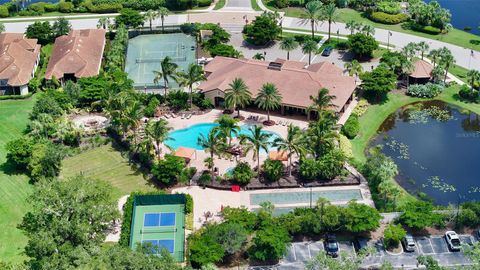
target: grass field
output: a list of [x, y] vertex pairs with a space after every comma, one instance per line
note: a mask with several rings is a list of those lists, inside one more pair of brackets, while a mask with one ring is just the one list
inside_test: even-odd
[[26, 258], [21, 254], [26, 243], [27, 239], [16, 227], [18, 223], [20, 223], [23, 216], [28, 209], [27, 197], [32, 193], [33, 186], [29, 184], [27, 176], [23, 175], [8, 175], [8, 169], [5, 164], [6, 157], [5, 144], [9, 141], [16, 138], [21, 135], [27, 125], [29, 113], [34, 103], [34, 97], [26, 100], [10, 100], [0, 101], [0, 217], [0, 260], [19, 262]]
[[111, 145], [105, 145], [81, 153], [72, 157], [66, 158], [63, 162], [61, 176], [62, 178], [73, 176], [82, 173], [93, 178], [110, 182], [114, 188], [114, 193], [117, 198], [121, 197], [123, 195], [129, 194], [133, 191], [149, 191], [155, 189], [147, 183], [142, 174], [142, 173], [135, 170], [128, 164], [128, 160], [123, 157], [120, 152], [113, 149]]
[[226, 3], [226, 0], [219, 0], [215, 5], [214, 10], [218, 10], [224, 7]]

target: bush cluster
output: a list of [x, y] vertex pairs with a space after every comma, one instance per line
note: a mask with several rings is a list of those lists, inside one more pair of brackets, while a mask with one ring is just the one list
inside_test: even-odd
[[463, 99], [472, 102], [479, 102], [480, 100], [479, 91], [474, 89], [472, 89], [468, 86], [466, 85], [462, 85], [459, 91], [459, 96]]
[[439, 28], [432, 26], [428, 26], [430, 25], [425, 26], [415, 23], [410, 23], [409, 26], [412, 30], [421, 32], [434, 35], [437, 35], [442, 33], [442, 30]]
[[307, 181], [320, 180], [331, 180], [338, 176], [342, 174], [344, 169], [344, 165], [346, 158], [342, 151], [338, 149], [336, 149], [327, 153], [317, 160], [313, 159], [305, 159], [301, 160], [300, 167], [300, 175], [303, 179]]
[[0, 5], [0, 18], [4, 18], [9, 16], [9, 12], [8, 8], [4, 5]]
[[206, 7], [211, 5], [212, 1], [213, 0], [198, 0], [197, 3], [198, 6], [201, 7]]
[[390, 14], [383, 12], [372, 12], [369, 16], [369, 18], [373, 21], [380, 23], [387, 24], [398, 24], [406, 21], [410, 18], [409, 17], [408, 15], [403, 13], [395, 14]]
[[270, 182], [274, 182], [278, 181], [282, 177], [284, 170], [285, 167], [282, 161], [268, 159], [263, 163], [262, 168], [263, 175], [266, 180]]
[[384, 13], [394, 15], [399, 14], [401, 11], [401, 7], [399, 2], [385, 1], [381, 1], [376, 4], [376, 6], [377, 10]]
[[384, 232], [384, 243], [387, 249], [397, 248], [401, 241], [406, 235], [406, 231], [399, 225], [389, 224], [386, 228]]
[[423, 85], [419, 84], [414, 84], [409, 86], [407, 90], [407, 94], [411, 96], [423, 98], [432, 98], [437, 96], [443, 91], [444, 87], [443, 85], [431, 83], [428, 83]]
[[240, 162], [233, 170], [232, 175], [233, 181], [234, 181], [240, 184], [248, 184], [255, 174], [254, 172], [248, 163], [244, 162]]
[[342, 126], [341, 130], [344, 135], [348, 138], [351, 139], [355, 138], [358, 134], [360, 129], [360, 125], [358, 117], [359, 116], [353, 113], [352, 113], [344, 125]]

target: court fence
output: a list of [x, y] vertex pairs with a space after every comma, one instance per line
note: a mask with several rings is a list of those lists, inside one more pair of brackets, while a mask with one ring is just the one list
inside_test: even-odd
[[151, 29], [148, 27], [138, 28], [133, 30], [129, 30], [128, 33], [128, 38], [131, 39], [138, 36], [142, 35], [155, 34], [159, 34], [178, 33], [182, 33], [182, 31], [180, 25], [165, 25], [163, 31], [161, 26], [156, 26]]
[[179, 204], [185, 204], [186, 202], [186, 196], [183, 194], [155, 194], [153, 195], [136, 195], [134, 199], [134, 206], [139, 205], [158, 205]]

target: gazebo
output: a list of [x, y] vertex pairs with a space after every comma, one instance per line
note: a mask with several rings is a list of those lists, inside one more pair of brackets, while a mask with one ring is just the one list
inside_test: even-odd
[[175, 153], [174, 155], [178, 157], [184, 158], [187, 163], [189, 163], [193, 156], [196, 160], [196, 150], [192, 148], [180, 147], [175, 151]]
[[414, 67], [415, 67], [413, 72], [409, 75], [409, 83], [412, 84], [423, 84], [428, 83], [431, 79], [431, 75], [433, 68], [433, 66], [429, 63], [423, 60], [419, 60], [415, 62]]
[[286, 161], [288, 160], [288, 156], [286, 151], [270, 151], [268, 155], [269, 159], [271, 160]]

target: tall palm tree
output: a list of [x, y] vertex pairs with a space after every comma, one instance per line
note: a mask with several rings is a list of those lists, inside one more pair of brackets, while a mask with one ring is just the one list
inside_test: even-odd
[[97, 28], [106, 29], [104, 30], [108, 29], [111, 23], [110, 22], [110, 18], [108, 17], [102, 17], [100, 18], [99, 19], [97, 24]]
[[302, 48], [302, 52], [309, 55], [309, 62], [308, 60], [309, 66], [311, 63], [311, 59], [312, 53], [317, 52], [317, 43], [313, 40], [308, 40], [303, 44]]
[[335, 106], [331, 102], [337, 97], [329, 94], [329, 90], [326, 88], [322, 88], [318, 91], [317, 96], [310, 96], [310, 100], [314, 103], [309, 107], [309, 110], [313, 110], [318, 112], [319, 114], [326, 110], [327, 108]]
[[408, 76], [414, 71], [415, 67], [413, 63], [410, 59], [406, 59], [408, 60], [402, 61], [400, 63], [400, 69], [408, 88], [409, 83], [409, 79]]
[[359, 60], [353, 60], [350, 62], [348, 62], [343, 65], [350, 76], [355, 76], [355, 82], [357, 82], [358, 76], [363, 73], [363, 66], [357, 61]]
[[304, 9], [303, 12], [302, 17], [305, 22], [309, 22], [311, 26], [311, 34], [313, 39], [314, 37], [315, 29], [315, 25], [321, 18], [321, 14], [323, 5], [321, 1], [315, 0], [316, 1], [311, 1], [306, 4]]
[[153, 71], [154, 75], [154, 79], [153, 82], [157, 85], [162, 78], [164, 82], [164, 93], [165, 97], [167, 96], [167, 92], [169, 80], [169, 78], [176, 79], [176, 74], [177, 74], [176, 70], [178, 67], [178, 65], [172, 61], [172, 59], [168, 56], [166, 56], [161, 62], [161, 71]]
[[354, 20], [351, 20], [347, 22], [345, 28], [349, 30], [350, 30], [350, 34], [353, 35], [356, 30], [361, 30], [361, 29], [363, 26], [363, 24]]
[[231, 117], [227, 115], [223, 115], [218, 119], [214, 122], [220, 124], [214, 128], [217, 133], [223, 138], [227, 139], [227, 144], [230, 148], [231, 145], [232, 137], [238, 135], [240, 131], [240, 127], [238, 124], [238, 120]]
[[288, 158], [288, 171], [290, 177], [291, 175], [292, 157], [295, 153], [298, 156], [304, 156], [306, 152], [302, 138], [302, 132], [298, 126], [294, 126], [290, 124], [287, 130], [287, 134], [286, 138], [279, 137], [274, 140], [272, 146], [277, 148], [280, 151], [286, 151]]
[[120, 121], [123, 121], [126, 128], [126, 131], [130, 130], [133, 131], [134, 139], [134, 144], [137, 145], [137, 133], [140, 122], [140, 120], [143, 116], [144, 115], [143, 111], [143, 107], [140, 101], [136, 100], [133, 100], [126, 108], [125, 110], [123, 119]]
[[430, 47], [428, 43], [424, 41], [420, 41], [422, 42], [417, 43], [417, 48], [421, 55], [421, 59], [423, 60], [424, 59], [424, 55], [428, 52]]
[[434, 69], [436, 66], [436, 65], [441, 57], [441, 53], [440, 49], [434, 49], [430, 51], [429, 56], [432, 60], [433, 66]]
[[208, 133], [207, 137], [202, 134], [198, 137], [198, 139], [197, 143], [203, 148], [205, 152], [209, 153], [210, 155], [209, 163], [211, 163], [211, 166], [210, 166], [212, 181], [214, 180], [214, 155], [215, 155], [219, 156], [223, 151], [225, 147], [221, 140], [217, 131], [213, 129]]
[[467, 76], [469, 79], [472, 91], [474, 90], [474, 88], [475, 82], [479, 82], [480, 80], [480, 71], [472, 69], [467, 72]]
[[145, 17], [149, 22], [150, 29], [152, 32], [153, 28], [153, 20], [155, 20], [159, 16], [158, 12], [151, 10], [147, 10], [144, 15]]
[[296, 41], [294, 37], [287, 37], [282, 40], [280, 44], [280, 49], [286, 51], [287, 51], [287, 60], [289, 60], [290, 51], [292, 51], [298, 48], [299, 47], [299, 43]]
[[318, 120], [310, 123], [306, 133], [305, 142], [309, 150], [317, 159], [332, 149], [336, 144], [338, 136], [338, 131], [337, 121], [338, 117], [332, 112], [328, 112], [321, 113]]
[[158, 121], [153, 121], [149, 122], [145, 130], [145, 134], [148, 140], [149, 140], [154, 144], [156, 149], [155, 151], [157, 155], [157, 159], [160, 160], [161, 158], [161, 144], [167, 140], [173, 140], [175, 139], [169, 136], [169, 131], [173, 129], [169, 126], [168, 128], [168, 123], [165, 119], [161, 119]]
[[244, 80], [240, 78], [236, 78], [229, 84], [229, 88], [225, 90], [225, 103], [227, 107], [232, 108], [237, 110], [237, 117], [240, 118], [240, 108], [241, 108], [249, 104], [251, 100], [251, 93], [246, 85]]
[[335, 21], [337, 18], [337, 9], [335, 3], [331, 3], [327, 5], [322, 9], [322, 16], [328, 23], [328, 40], [326, 41], [329, 41], [331, 37], [331, 27], [332, 23], [335, 23]]
[[360, 31], [364, 34], [368, 36], [373, 36], [375, 33], [375, 29], [372, 25], [366, 24], [364, 25], [363, 25], [361, 30]]
[[253, 157], [254, 161], [257, 161], [257, 171], [260, 172], [260, 163], [259, 154], [262, 149], [268, 151], [269, 144], [269, 140], [272, 134], [264, 132], [261, 126], [251, 126], [249, 129], [247, 134], [242, 134], [239, 136], [241, 145], [244, 145], [244, 148], [247, 153], [253, 150]]
[[160, 7], [158, 10], [158, 16], [160, 16], [162, 29], [162, 32], [164, 32], [164, 21], [166, 17], [170, 14], [170, 12], [167, 8], [163, 7]]
[[402, 48], [401, 54], [406, 58], [406, 59], [411, 60], [415, 55], [417, 51], [418, 47], [416, 43], [411, 42]]
[[446, 83], [446, 81], [448, 73], [450, 67], [455, 64], [456, 61], [454, 57], [450, 51], [448, 49], [448, 53], [446, 50], [444, 53], [441, 58], [441, 62], [444, 67], [445, 73], [444, 79], [444, 83]]
[[265, 83], [262, 87], [257, 95], [255, 102], [258, 107], [262, 109], [267, 111], [267, 122], [270, 123], [270, 110], [274, 110], [280, 106], [282, 101], [282, 97], [277, 88], [274, 84], [270, 83]]
[[180, 86], [187, 87], [189, 88], [189, 107], [192, 108], [192, 105], [193, 85], [198, 82], [206, 80], [203, 70], [201, 66], [193, 63], [191, 63], [188, 67], [186, 72], [179, 72], [176, 77], [176, 79]]

